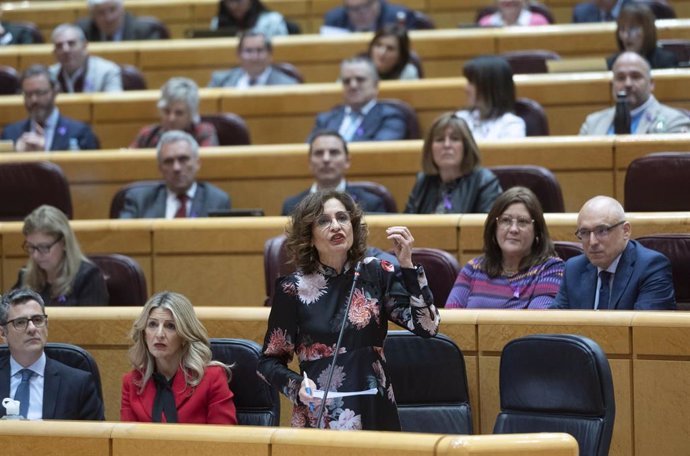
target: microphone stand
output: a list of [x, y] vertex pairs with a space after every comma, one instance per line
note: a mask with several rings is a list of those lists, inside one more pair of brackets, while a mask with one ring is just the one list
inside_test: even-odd
[[333, 358], [329, 369], [329, 373], [317, 420], [317, 428], [321, 429], [323, 425], [322, 420], [326, 405], [327, 398], [330, 387], [335, 366], [342, 340], [349, 312], [349, 309], [351, 305], [355, 288], [361, 273], [362, 262], [360, 261], [356, 263], [354, 271], [354, 277], [347, 302], [343, 319], [339, 333]]

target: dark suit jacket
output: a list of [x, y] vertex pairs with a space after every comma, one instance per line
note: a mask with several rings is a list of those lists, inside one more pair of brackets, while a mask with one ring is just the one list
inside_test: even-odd
[[7, 33], [11, 33], [11, 39], [7, 45], [30, 44], [34, 44], [34, 38], [31, 32], [28, 28], [19, 26], [11, 23], [6, 22], [2, 22], [2, 25], [5, 30], [5, 34], [2, 35], [3, 38]]
[[[634, 240], [630, 240], [620, 259], [611, 287], [610, 308], [618, 310], [672, 310], [676, 308], [672, 276], [671, 264], [665, 256], [657, 252], [646, 248]], [[552, 308], [571, 309], [593, 309], [597, 282], [597, 269], [584, 254], [569, 259], [566, 263], [564, 277]]]
[[[377, 102], [364, 118], [360, 127], [355, 134], [351, 141], [375, 141], [398, 140], [405, 139], [407, 134], [405, 114], [397, 108], [389, 104]], [[309, 138], [318, 131], [323, 130], [333, 130], [338, 131], [345, 115], [345, 105], [339, 105], [330, 111], [318, 114], [315, 125], [311, 133]]]
[[[141, 22], [134, 16], [129, 13], [125, 13], [124, 25], [123, 28], [122, 41], [139, 40], [151, 40], [162, 39], [158, 30], [147, 23]], [[79, 19], [77, 24], [84, 32], [88, 42], [97, 42], [102, 41], [100, 32], [95, 23], [90, 17]]]
[[[364, 212], [371, 213], [386, 213], [385, 205], [383, 199], [378, 196], [363, 189], [346, 185], [345, 191], [351, 196]], [[289, 215], [297, 204], [309, 194], [310, 190], [306, 190], [296, 195], [286, 198], [283, 204], [281, 215]]]
[[[602, 22], [601, 14], [599, 8], [592, 2], [585, 2], [577, 4], [574, 8], [573, 13], [572, 22], [575, 23], [598, 22]], [[626, 5], [631, 0], [624, 0], [621, 7]]]
[[[99, 141], [87, 124], [60, 115], [51, 146], [49, 150], [54, 151], [54, 150], [63, 151], [70, 149], [70, 138], [77, 138], [80, 150], [92, 150], [100, 148]], [[31, 128], [31, 124], [29, 118], [6, 126], [3, 130], [0, 139], [9, 139], [16, 142], [23, 133], [29, 132]]]
[[[90, 262], [82, 261], [78, 272], [73, 281], [71, 291], [69, 295], [65, 296], [51, 297], [51, 285], [47, 285], [43, 290], [37, 290], [41, 295], [46, 305], [51, 306], [105, 306], [109, 304], [109, 296], [105, 280], [102, 272], [97, 266]], [[21, 286], [25, 269], [19, 271], [18, 279], [13, 288], [15, 289]]]
[[[401, 12], [405, 15], [405, 25], [408, 30], [415, 29], [418, 25], [413, 13], [405, 7], [388, 3], [384, 0], [380, 0], [381, 6], [381, 12], [378, 18], [374, 31], [381, 29], [386, 24], [398, 23], [398, 13]], [[350, 22], [346, 9], [341, 6], [328, 10], [324, 18], [324, 24], [328, 26], [336, 27], [353, 31], [354, 29]]]
[[[172, 388], [178, 416], [178, 423], [225, 424], [237, 424], [236, 413], [232, 392], [229, 388], [227, 375], [223, 368], [216, 366], [210, 366], [205, 369], [204, 376], [201, 382], [191, 391], [186, 386], [183, 372], [179, 369], [174, 378]], [[138, 387], [133, 382], [141, 377], [140, 372], [132, 371], [123, 376], [120, 421], [152, 422], [153, 403], [156, 395], [156, 388], [155, 383], [152, 379], [147, 382], [141, 395], [138, 392]]]
[[[126, 192], [124, 206], [120, 213], [119, 218], [127, 219], [134, 218], [165, 218], [167, 192], [165, 184], [161, 182], [158, 186], [133, 188]], [[231, 202], [229, 196], [219, 188], [209, 183], [197, 181], [197, 189], [192, 204], [189, 217], [207, 217], [210, 211], [227, 210], [231, 208]]]
[[[104, 420], [104, 409], [102, 401], [98, 394], [95, 382], [89, 372], [74, 368], [47, 357], [44, 375], [43, 410], [43, 419], [78, 420]], [[10, 367], [9, 356], [0, 358], [0, 398], [9, 397], [10, 387]], [[6, 412], [5, 407], [0, 407], [0, 417], [4, 416]]]

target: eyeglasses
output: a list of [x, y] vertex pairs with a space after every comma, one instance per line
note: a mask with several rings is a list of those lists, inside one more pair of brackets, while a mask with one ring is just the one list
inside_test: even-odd
[[365, 83], [368, 79], [368, 78], [360, 76], [357, 76], [353, 77], [349, 77], [341, 79], [342, 84], [346, 86], [350, 85], [354, 82], [358, 84], [358, 85], [361, 84]]
[[29, 99], [33, 97], [40, 98], [44, 97], [52, 93], [54, 89], [39, 89], [41, 90], [28, 91], [24, 91], [23, 94], [24, 98], [25, 98]]
[[37, 252], [42, 255], [49, 253], [52, 247], [62, 240], [62, 236], [58, 236], [56, 240], [51, 243], [42, 244], [34, 245], [29, 243], [25, 241], [22, 245], [23, 250], [28, 254], [31, 255], [35, 252]]
[[624, 28], [620, 28], [617, 32], [621, 35], [626, 35], [631, 36], [638, 35], [642, 33], [642, 28], [639, 26], [631, 26], [633, 27]]
[[333, 220], [335, 220], [339, 226], [343, 226], [347, 225], [351, 223], [351, 219], [350, 215], [346, 212], [341, 211], [336, 213], [334, 217], [326, 214], [323, 214], [316, 218], [315, 225], [320, 229], [327, 229], [331, 227]]
[[523, 230], [527, 228], [533, 224], [535, 220], [522, 217], [515, 218], [505, 215], [503, 215], [496, 218], [497, 223], [500, 228], [505, 230], [510, 229], [516, 222], [518, 229]]
[[602, 239], [608, 237], [610, 231], [619, 226], [625, 223], [625, 219], [613, 225], [603, 225], [597, 226], [590, 230], [591, 229], [580, 228], [575, 232], [575, 236], [581, 241], [586, 241], [590, 240], [591, 234], [593, 233], [597, 239]]
[[6, 326], [11, 323], [14, 328], [19, 331], [24, 331], [28, 326], [30, 320], [36, 328], [42, 328], [47, 324], [48, 316], [44, 314], [40, 314], [38, 315], [34, 315], [30, 318], [22, 317], [7, 321], [3, 326]]

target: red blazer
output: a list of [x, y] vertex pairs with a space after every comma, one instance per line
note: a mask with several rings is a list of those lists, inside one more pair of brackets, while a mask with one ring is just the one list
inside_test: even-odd
[[[229, 388], [227, 376], [225, 370], [219, 366], [210, 366], [205, 369], [204, 376], [201, 382], [195, 388], [190, 388], [186, 385], [183, 373], [179, 369], [175, 376], [172, 387], [176, 405], [179, 423], [237, 424], [236, 413], [233, 398], [233, 394]], [[137, 388], [133, 381], [140, 379], [142, 374], [135, 370], [123, 375], [120, 421], [152, 422], [152, 413], [153, 403], [156, 393], [155, 382], [151, 378], [140, 395]]]

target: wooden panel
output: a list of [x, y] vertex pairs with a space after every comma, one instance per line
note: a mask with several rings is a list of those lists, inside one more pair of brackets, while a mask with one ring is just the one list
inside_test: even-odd
[[43, 454], [57, 454], [55, 449], [59, 449], [59, 454], [67, 454], [71, 456], [110, 456], [110, 434], [114, 425], [110, 423], [58, 421], [22, 421], [8, 420], [0, 422], [0, 444], [3, 449], [3, 454], [13, 455], [30, 453]]
[[479, 436], [446, 436], [438, 443], [436, 455], [479, 456], [491, 456], [495, 455], [510, 456], [578, 456], [578, 448], [577, 441], [571, 436], [567, 434], [540, 433], [538, 434], [522, 434]]

